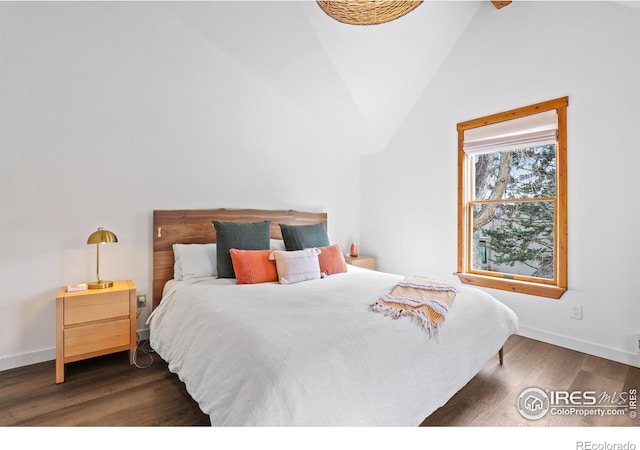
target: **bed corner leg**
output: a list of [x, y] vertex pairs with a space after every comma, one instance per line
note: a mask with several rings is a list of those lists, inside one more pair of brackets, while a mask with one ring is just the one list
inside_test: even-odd
[[502, 365], [503, 365], [504, 355], [503, 348], [502, 346], [499, 350], [498, 354], [499, 360], [499, 364]]

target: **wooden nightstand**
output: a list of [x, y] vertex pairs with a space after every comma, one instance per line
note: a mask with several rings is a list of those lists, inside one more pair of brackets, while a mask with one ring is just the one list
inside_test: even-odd
[[136, 344], [136, 288], [131, 280], [115, 281], [111, 288], [68, 292], [66, 287], [61, 288], [56, 299], [56, 383], [64, 382], [65, 364], [93, 357], [121, 351], [129, 350], [129, 358], [132, 365]]
[[347, 264], [350, 264], [355, 266], [373, 270], [377, 270], [377, 266], [376, 257], [360, 255], [355, 257], [351, 256], [347, 256], [345, 259]]

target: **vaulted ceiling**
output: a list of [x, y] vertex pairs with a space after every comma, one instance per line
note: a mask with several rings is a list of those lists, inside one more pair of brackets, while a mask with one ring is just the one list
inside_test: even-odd
[[[381, 150], [408, 113], [478, 9], [491, 3], [477, 1], [425, 2], [409, 14], [391, 22], [370, 26], [346, 25], [328, 17], [314, 1], [290, 2], [194, 2], [192, 6], [169, 2], [164, 6], [246, 69], [306, 111], [311, 111], [318, 102], [326, 102], [333, 96], [340, 102], [345, 102], [336, 113], [351, 123], [359, 136], [364, 136], [362, 143], [364, 153]], [[316, 108], [326, 114], [327, 108]], [[249, 29], [252, 39], [246, 38]]]
[[[332, 19], [313, 0], [288, 2], [268, 1], [159, 2], [163, 7], [216, 49], [244, 70], [247, 75], [262, 84], [316, 122], [324, 126], [351, 130], [349, 139], [365, 153], [382, 150], [407, 116], [459, 38], [479, 11], [507, 20], [518, 7], [518, 3], [499, 1], [426, 1], [408, 14], [390, 22], [372, 26], [348, 25]], [[639, 6], [640, 2], [619, 2]]]

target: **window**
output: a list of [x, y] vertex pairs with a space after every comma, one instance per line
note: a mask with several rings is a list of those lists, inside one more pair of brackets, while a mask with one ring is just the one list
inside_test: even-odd
[[469, 121], [458, 124], [458, 276], [463, 283], [559, 299], [567, 289], [567, 177], [566, 112], [569, 98], [565, 97]]

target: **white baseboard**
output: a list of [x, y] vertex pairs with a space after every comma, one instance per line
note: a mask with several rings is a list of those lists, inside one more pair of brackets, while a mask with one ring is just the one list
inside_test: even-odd
[[54, 360], [56, 356], [56, 348], [52, 348], [16, 355], [0, 358], [0, 371], [2, 371], [47, 361]]
[[[48, 349], [0, 358], [0, 371], [2, 371], [34, 364], [48, 361], [55, 360], [56, 356], [56, 348], [54, 347]], [[144, 328], [146, 329], [137, 330], [138, 339], [143, 340], [149, 340], [149, 328]]]
[[518, 335], [554, 345], [610, 360], [640, 368], [640, 354], [638, 354], [593, 343], [533, 328], [520, 326]]
[[148, 328], [144, 328], [146, 329], [137, 330], [137, 335], [139, 340], [148, 340], [149, 338], [149, 330]]

